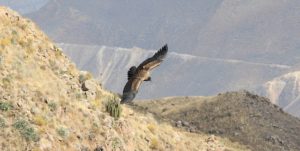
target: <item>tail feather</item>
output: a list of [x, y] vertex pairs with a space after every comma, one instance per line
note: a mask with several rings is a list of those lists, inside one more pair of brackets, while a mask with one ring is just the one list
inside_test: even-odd
[[129, 93], [123, 93], [122, 98], [120, 103], [122, 103], [120, 104], [128, 103], [132, 102], [136, 95], [136, 94], [132, 92], [127, 92]]

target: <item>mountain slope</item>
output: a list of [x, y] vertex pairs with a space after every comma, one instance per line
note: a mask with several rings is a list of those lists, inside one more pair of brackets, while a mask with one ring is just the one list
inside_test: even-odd
[[116, 0], [92, 1], [87, 2], [78, 0], [66, 1], [62, 1], [52, 0], [44, 7], [38, 11], [27, 15], [36, 22], [57, 42], [74, 43], [81, 44], [115, 46], [129, 48], [136, 46], [141, 48], [150, 49], [156, 49], [167, 42], [177, 52], [199, 56], [218, 58], [245, 60], [253, 62], [282, 64], [291, 65], [298, 63], [300, 52], [298, 51], [300, 47], [298, 35], [300, 35], [300, 16], [299, 11], [300, 1], [296, 0], [255, 0], [249, 1], [233, 0], [191, 0], [187, 3], [181, 0], [167, 0], [163, 1], [155, 0], [136, 0], [120, 2]]
[[278, 105], [284, 109], [286, 111], [295, 116], [300, 117], [300, 110], [299, 112], [300, 104], [300, 71], [295, 71], [297, 72], [291, 72], [275, 78], [274, 79], [267, 82], [261, 87], [257, 90], [259, 94], [260, 93], [265, 96], [269, 98], [271, 102]]
[[[184, 54], [175, 53], [173, 50], [173, 46], [169, 46], [169, 52], [165, 60], [160, 66], [159, 68], [155, 68], [151, 75], [154, 82], [144, 82], [141, 87], [137, 96], [137, 98], [154, 98], [172, 96], [175, 94], [179, 96], [198, 95], [213, 95], [219, 92], [226, 91], [244, 89], [253, 89], [270, 79], [289, 71], [290, 67], [282, 65], [257, 63], [240, 60], [222, 59], [215, 58], [201, 57]], [[127, 70], [133, 65], [137, 65], [147, 58], [153, 55], [156, 51], [152, 50], [144, 50], [139, 48], [125, 49], [127, 48], [109, 47], [92, 45], [60, 44], [59, 45], [70, 58], [77, 64], [80, 69], [90, 71], [108, 89], [113, 91], [121, 93], [126, 81]]]
[[77, 70], [74, 64], [68, 60], [66, 56], [29, 20], [23, 18], [14, 11], [0, 6], [0, 114], [0, 145], [0, 150], [4, 151], [35, 150], [109, 150], [119, 150], [123, 151], [134, 150], [228, 150], [245, 150], [245, 147], [218, 136], [214, 142], [205, 141], [213, 136], [202, 134], [195, 134], [184, 132], [172, 127], [166, 123], [160, 123], [153, 118], [151, 114], [144, 114], [136, 112], [126, 106], [122, 106], [123, 110], [121, 118], [116, 120], [105, 112], [105, 105], [107, 101], [116, 99], [114, 95], [100, 87], [99, 83], [94, 79], [88, 73]]
[[268, 99], [254, 95], [246, 91], [239, 92], [229, 92], [211, 97], [170, 97], [163, 99], [143, 101], [136, 101], [135, 104], [137, 109], [145, 109], [153, 113], [157, 116], [168, 120], [175, 125], [191, 131], [205, 132], [209, 134], [213, 134], [224, 137], [228, 137], [232, 140], [248, 146], [251, 150], [268, 151], [272, 150], [276, 151], [287, 150], [295, 151], [300, 150], [300, 120], [284, 112], [277, 106], [272, 104]]

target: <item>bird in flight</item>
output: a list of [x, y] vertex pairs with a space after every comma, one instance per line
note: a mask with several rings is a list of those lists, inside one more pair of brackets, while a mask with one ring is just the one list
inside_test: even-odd
[[150, 72], [152, 69], [160, 65], [164, 58], [165, 58], [168, 51], [168, 47], [167, 44], [166, 44], [151, 57], [142, 62], [138, 67], [134, 66], [131, 67], [128, 72], [128, 80], [123, 90], [123, 94], [122, 96], [121, 103], [130, 103], [135, 97], [138, 92], [138, 90], [140, 86], [143, 81], [151, 81]]

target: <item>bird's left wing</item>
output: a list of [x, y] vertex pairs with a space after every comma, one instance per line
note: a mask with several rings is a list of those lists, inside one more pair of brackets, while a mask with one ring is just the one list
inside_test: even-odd
[[163, 60], [165, 58], [168, 51], [168, 47], [167, 44], [165, 45], [159, 50], [150, 58], [149, 58], [144, 61], [138, 66], [138, 70], [141, 69], [151, 70], [159, 65]]

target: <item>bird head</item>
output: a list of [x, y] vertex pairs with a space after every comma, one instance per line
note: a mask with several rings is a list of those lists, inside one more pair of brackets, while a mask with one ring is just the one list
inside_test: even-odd
[[143, 81], [151, 81], [151, 77], [149, 77], [145, 80]]

